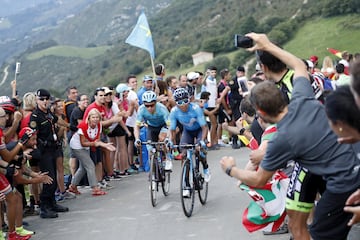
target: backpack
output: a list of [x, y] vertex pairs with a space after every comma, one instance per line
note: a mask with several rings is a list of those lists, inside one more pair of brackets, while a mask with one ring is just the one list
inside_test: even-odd
[[71, 104], [75, 104], [77, 103], [71, 100], [67, 100], [63, 101], [63, 108], [65, 119], [64, 119], [68, 124], [70, 121], [71, 112], [68, 113], [67, 111], [67, 107], [71, 105]]

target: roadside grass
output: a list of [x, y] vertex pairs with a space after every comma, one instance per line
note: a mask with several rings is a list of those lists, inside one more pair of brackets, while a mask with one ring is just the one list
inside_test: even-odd
[[54, 46], [28, 55], [27, 58], [29, 60], [34, 60], [47, 56], [51, 56], [72, 57], [76, 57], [86, 59], [90, 59], [103, 54], [109, 49], [112, 47], [108, 46], [103, 46], [91, 48], [82, 48], [70, 46]]
[[283, 46], [285, 49], [293, 53], [297, 56], [302, 58], [307, 59], [312, 55], [317, 55], [319, 58], [319, 64], [322, 65], [322, 60], [325, 56], [329, 56], [334, 60], [338, 62], [339, 58], [327, 51], [327, 48], [333, 48], [340, 51], [347, 51], [350, 53], [360, 52], [360, 48], [358, 41], [360, 38], [360, 17], [353, 15], [330, 18], [320, 18], [309, 21], [296, 33], [293, 39]]

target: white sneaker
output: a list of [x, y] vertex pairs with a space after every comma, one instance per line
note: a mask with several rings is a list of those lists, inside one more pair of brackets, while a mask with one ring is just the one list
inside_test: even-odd
[[172, 165], [172, 161], [170, 160], [166, 160], [165, 163], [165, 170], [167, 171], [171, 171], [173, 166]]
[[183, 189], [182, 196], [185, 198], [190, 198], [190, 190], [186, 189]]
[[75, 194], [74, 194], [70, 192], [67, 191], [64, 193], [63, 194], [64, 199], [72, 199], [76, 198]]
[[110, 189], [115, 188], [113, 186], [108, 183], [104, 180], [102, 180], [102, 185], [103, 185], [105, 189]]
[[211, 174], [209, 168], [205, 169], [204, 168], [203, 174], [204, 172], [204, 178], [205, 182], [209, 182], [211, 178]]
[[102, 182], [98, 182], [98, 184], [97, 184], [100, 189], [106, 189], [105, 183], [104, 185]]

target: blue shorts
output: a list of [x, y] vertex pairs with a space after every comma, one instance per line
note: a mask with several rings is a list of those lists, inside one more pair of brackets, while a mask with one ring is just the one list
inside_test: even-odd
[[190, 131], [189, 131], [184, 128], [182, 134], [180, 142], [180, 144], [191, 144], [198, 143], [202, 138], [202, 128], [196, 129], [198, 130]]

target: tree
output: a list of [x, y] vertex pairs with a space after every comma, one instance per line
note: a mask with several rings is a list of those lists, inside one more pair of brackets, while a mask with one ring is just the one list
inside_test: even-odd
[[183, 64], [188, 62], [192, 60], [192, 54], [193, 52], [191, 47], [180, 47], [175, 53], [175, 59], [178, 64]]
[[207, 66], [207, 67], [212, 66], [216, 66], [219, 71], [222, 69], [229, 68], [231, 62], [229, 58], [225, 56], [218, 56], [220, 57], [215, 57]]
[[222, 49], [224, 44], [223, 37], [215, 37], [213, 38], [209, 38], [204, 40], [202, 44], [202, 49], [205, 51], [217, 53], [222, 51], [220, 50]]

